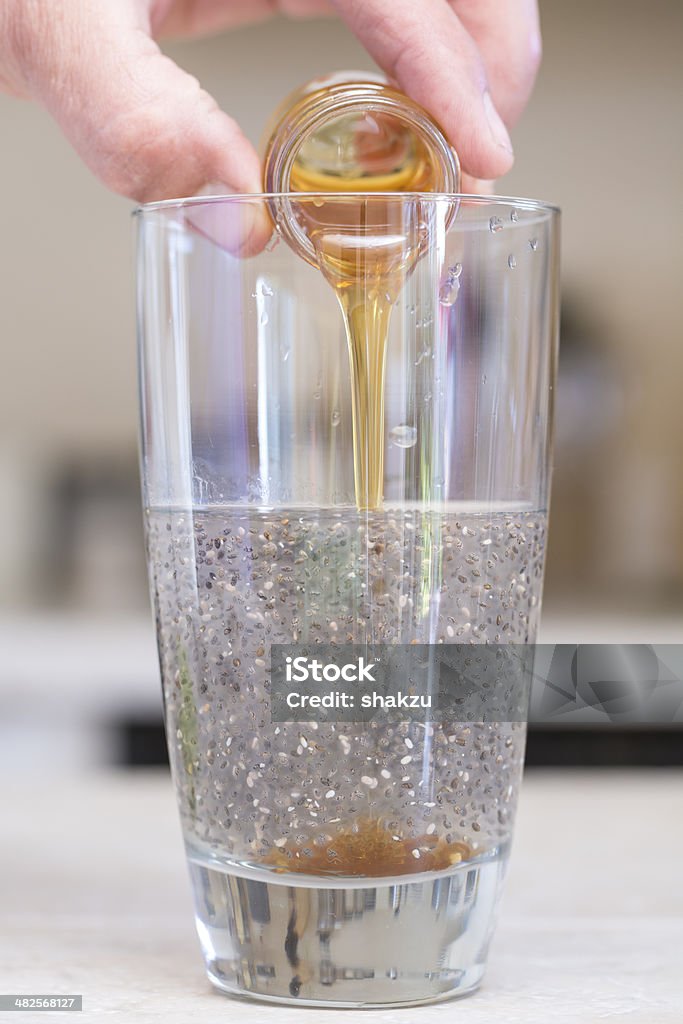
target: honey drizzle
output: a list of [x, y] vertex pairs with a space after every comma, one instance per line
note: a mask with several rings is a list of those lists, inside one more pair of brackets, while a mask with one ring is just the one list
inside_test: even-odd
[[[383, 496], [385, 436], [384, 418], [385, 369], [390, 319], [393, 306], [418, 256], [418, 246], [401, 227], [386, 234], [378, 232], [378, 223], [367, 223], [370, 217], [386, 226], [390, 219], [386, 204], [373, 201], [371, 211], [365, 211], [364, 224], [330, 230], [325, 227], [312, 227], [309, 236], [318, 257], [320, 269], [335, 291], [343, 314], [348, 346], [352, 393], [353, 452], [356, 505], [361, 510], [373, 510], [382, 506]], [[353, 219], [361, 220], [359, 203], [348, 212]]]
[[386, 356], [391, 311], [419, 257], [422, 241], [415, 225], [405, 226], [400, 202], [382, 201], [381, 191], [428, 192], [438, 189], [440, 181], [436, 162], [423, 140], [406, 125], [387, 113], [369, 112], [364, 116], [340, 117], [307, 139], [302, 145], [291, 168], [290, 186], [303, 194], [324, 190], [332, 192], [377, 192], [377, 199], [343, 203], [303, 203], [301, 214], [304, 229], [315, 250], [320, 270], [334, 289], [341, 307], [347, 336], [351, 379], [355, 493], [358, 510], [372, 510], [382, 507], [385, 445], [384, 406]]

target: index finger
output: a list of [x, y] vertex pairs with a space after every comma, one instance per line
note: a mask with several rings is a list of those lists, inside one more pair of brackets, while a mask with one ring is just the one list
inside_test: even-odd
[[384, 71], [398, 82], [401, 88], [434, 116], [457, 151], [464, 171], [475, 178], [495, 178], [509, 171], [514, 158], [508, 133], [494, 105], [483, 60], [474, 41], [446, 0], [423, 0], [419, 5], [410, 0], [333, 0], [340, 14]]
[[494, 103], [508, 126], [517, 121], [529, 98], [540, 63], [542, 49], [537, 0], [450, 0], [451, 7], [476, 44], [485, 66]]

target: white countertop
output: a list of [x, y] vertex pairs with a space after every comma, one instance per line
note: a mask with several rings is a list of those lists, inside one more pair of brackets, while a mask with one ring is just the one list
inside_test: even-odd
[[[680, 1024], [683, 1018], [683, 888], [680, 884], [680, 859], [683, 846], [683, 771], [531, 772], [525, 780], [507, 890], [484, 984], [476, 996], [423, 1008], [385, 1011], [325, 1011], [325, 1023], [430, 1024], [458, 1019], [469, 1024], [599, 1024]], [[196, 939], [171, 782], [165, 773], [100, 773], [79, 777], [47, 777], [5, 787], [2, 816], [2, 927], [0, 937], [0, 993], [83, 993], [84, 1013], [68, 1019], [136, 1024], [240, 1021], [246, 1024], [308, 1024], [321, 1015], [315, 1010], [262, 1005], [221, 996], [206, 982]], [[26, 1012], [19, 1021], [55, 1019], [50, 1015]]]

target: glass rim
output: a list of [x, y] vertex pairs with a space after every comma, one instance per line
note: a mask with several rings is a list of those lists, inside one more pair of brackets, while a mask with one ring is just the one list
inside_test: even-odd
[[546, 201], [522, 197], [460, 193], [420, 192], [401, 191], [397, 192], [348, 191], [290, 192], [244, 193], [185, 197], [138, 204], [131, 213], [134, 218], [153, 213], [179, 210], [204, 205], [243, 204], [257, 200], [267, 203], [274, 201], [300, 201], [304, 199], [322, 199], [327, 202], [354, 199], [388, 199], [437, 202], [445, 201], [460, 204], [464, 203], [482, 207], [501, 206], [557, 217], [561, 214], [561, 207]]

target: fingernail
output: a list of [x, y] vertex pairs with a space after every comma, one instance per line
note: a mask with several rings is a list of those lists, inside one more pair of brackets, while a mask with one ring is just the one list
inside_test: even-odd
[[255, 195], [253, 202], [229, 202], [231, 191], [225, 185], [209, 183], [195, 193], [199, 197], [218, 198], [218, 202], [199, 202], [188, 206], [185, 216], [187, 226], [215, 245], [239, 258], [255, 255], [265, 247], [273, 234], [273, 226], [262, 198]]
[[464, 193], [486, 196], [490, 196], [495, 195], [496, 187], [495, 180], [477, 179], [467, 175], [463, 175], [461, 191]]
[[198, 189], [196, 193], [197, 196], [222, 196], [229, 195], [233, 191], [224, 184], [217, 182], [211, 182], [205, 184], [202, 188]]
[[511, 155], [513, 155], [513, 147], [507, 130], [494, 105], [489, 91], [487, 89], [483, 96], [483, 103], [490, 130], [495, 144], [502, 148]]

